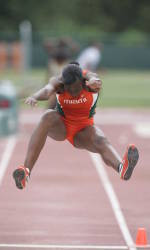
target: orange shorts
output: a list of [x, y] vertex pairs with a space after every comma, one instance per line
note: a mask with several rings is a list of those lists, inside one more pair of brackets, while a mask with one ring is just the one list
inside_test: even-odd
[[76, 134], [77, 133], [81, 130], [87, 126], [95, 124], [94, 123], [94, 122], [93, 118], [87, 119], [86, 121], [80, 122], [76, 121], [78, 122], [70, 121], [67, 120], [63, 117], [61, 117], [66, 127], [67, 133], [66, 139], [73, 145], [74, 145], [74, 137]]

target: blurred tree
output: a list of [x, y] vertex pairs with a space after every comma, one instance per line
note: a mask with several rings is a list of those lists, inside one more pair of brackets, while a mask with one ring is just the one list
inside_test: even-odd
[[136, 27], [139, 29], [144, 31], [145, 32], [150, 32], [150, 1], [143, 0], [142, 2], [141, 0], [141, 4], [139, 9], [138, 10], [138, 17], [136, 23]]
[[150, 0], [127, 0], [123, 1], [117, 0], [76, 0], [72, 1], [66, 0], [47, 0], [43, 1], [39, 0], [0, 0], [0, 31], [11, 30], [16, 30], [22, 20], [28, 19], [32, 24], [34, 30], [48, 30], [46, 29], [54, 30], [61, 29], [65, 31], [67, 29], [71, 30], [74, 28], [82, 30], [87, 27], [92, 27], [100, 31], [104, 31], [119, 32], [124, 31], [128, 29], [132, 29], [141, 30], [146, 32], [150, 32], [150, 14], [149, 16], [150, 8]]

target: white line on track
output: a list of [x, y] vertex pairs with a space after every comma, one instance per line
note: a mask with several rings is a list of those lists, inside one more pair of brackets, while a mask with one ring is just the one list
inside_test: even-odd
[[128, 247], [128, 249], [132, 250], [136, 250], [136, 247], [132, 247], [134, 246], [134, 243], [130, 233], [124, 217], [120, 207], [120, 205], [116, 195], [109, 179], [100, 157], [98, 154], [90, 153], [89, 153], [93, 162], [95, 166], [102, 183], [110, 202], [115, 216], [121, 231], [125, 241]]
[[135, 131], [138, 136], [148, 139], [150, 138], [150, 122], [148, 123], [149, 122], [145, 123], [144, 122], [142, 123], [141, 121], [140, 123], [136, 123], [134, 127], [133, 125], [133, 130]]
[[46, 244], [48, 245], [32, 244], [0, 244], [0, 249], [1, 247], [6, 248], [34, 248], [39, 249], [37, 248], [50, 249], [86, 249], [84, 250], [89, 249], [94, 249], [92, 250], [97, 249], [110, 250], [114, 249], [112, 250], [117, 250], [117, 249], [119, 250], [130, 249], [126, 246], [104, 246], [88, 245], [52, 245]]
[[15, 136], [11, 137], [10, 137], [7, 142], [5, 150], [2, 156], [2, 158], [0, 162], [0, 186], [2, 183], [2, 181], [6, 170], [8, 166], [8, 164], [14, 149], [17, 141], [17, 137], [13, 137]]
[[[103, 245], [105, 246], [93, 245], [59, 245], [43, 244], [0, 244], [0, 248], [21, 248], [34, 249], [32, 248], [41, 249], [59, 249], [86, 249], [84, 250], [89, 249], [110, 250], [129, 250], [130, 248], [126, 246], [111, 246]], [[137, 249], [150, 249], [150, 245], [145, 245], [143, 246], [137, 246]]]
[[[86, 249], [84, 250], [89, 249], [110, 250], [129, 250], [130, 248], [126, 246], [111, 246], [103, 245], [105, 246], [87, 245], [56, 245], [44, 244], [46, 245], [38, 244], [0, 244], [0, 248], [21, 248], [34, 249], [32, 248], [39, 249], [57, 249]], [[138, 249], [149, 249], [150, 247], [150, 245], [145, 245], [147, 246], [137, 246]]]

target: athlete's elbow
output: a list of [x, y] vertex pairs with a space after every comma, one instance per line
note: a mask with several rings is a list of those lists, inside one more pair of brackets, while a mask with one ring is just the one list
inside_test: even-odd
[[50, 98], [52, 90], [48, 89], [46, 89], [45, 88], [44, 93], [45, 100], [48, 100]]
[[54, 76], [50, 78], [49, 81], [50, 85], [53, 81], [56, 81], [57, 77]]

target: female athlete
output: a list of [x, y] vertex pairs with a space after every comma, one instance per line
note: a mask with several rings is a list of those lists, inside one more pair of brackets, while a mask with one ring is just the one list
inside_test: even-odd
[[69, 64], [63, 68], [62, 75], [59, 77], [55, 77], [51, 78], [49, 84], [25, 100], [27, 104], [34, 105], [40, 100], [48, 100], [53, 93], [56, 93], [57, 103], [56, 109], [54, 110], [49, 109], [43, 114], [39, 123], [35, 129], [30, 139], [27, 152], [23, 166], [19, 166], [13, 173], [13, 175], [16, 185], [19, 189], [23, 189], [26, 185], [34, 165], [39, 156], [48, 136], [57, 141], [63, 141], [66, 139], [75, 147], [79, 149], [85, 149], [91, 152], [100, 154], [104, 162], [120, 174], [121, 179], [127, 180], [131, 177], [134, 167], [135, 167], [139, 157], [138, 151], [135, 145], [129, 145], [122, 160], [119, 155], [102, 132], [94, 123], [93, 117], [95, 112], [96, 104], [101, 88], [102, 82], [95, 73], [83, 71], [75, 62], [74, 64]]

